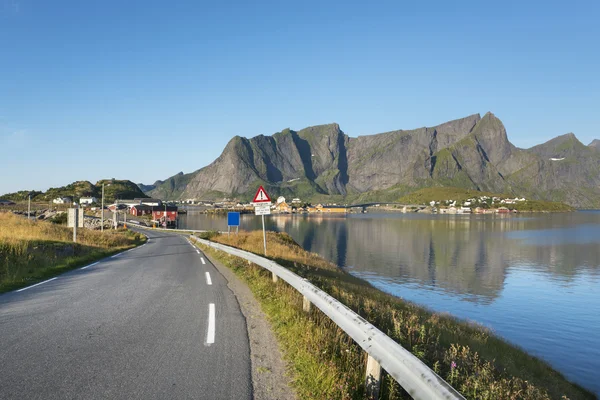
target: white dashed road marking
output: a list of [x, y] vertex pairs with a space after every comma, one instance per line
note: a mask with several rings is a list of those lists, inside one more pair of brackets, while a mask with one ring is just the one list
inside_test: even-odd
[[100, 261], [96, 262], [81, 268], [83, 270], [93, 266], [99, 264], [99, 262]]
[[212, 281], [209, 273], [207, 270], [206, 275], [207, 286], [208, 285], [212, 285]]
[[21, 292], [28, 289], [38, 286], [43, 284], [54, 280], [58, 278], [55, 277], [42, 282], [40, 282], [36, 284], [32, 285], [28, 287], [17, 290], [17, 292]]
[[208, 326], [206, 343], [209, 345], [214, 343], [215, 341], [215, 304], [210, 302], [209, 307], [209, 313]]

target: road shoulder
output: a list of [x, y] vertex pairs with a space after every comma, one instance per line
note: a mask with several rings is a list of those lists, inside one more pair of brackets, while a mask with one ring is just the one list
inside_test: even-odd
[[249, 288], [232, 271], [210, 256], [204, 254], [224, 277], [228, 282], [228, 286], [236, 296], [242, 313], [246, 319], [251, 355], [251, 368], [254, 399], [259, 400], [280, 400], [295, 399], [296, 395], [291, 387], [290, 377], [286, 373], [287, 367], [278, 343], [265, 314]]

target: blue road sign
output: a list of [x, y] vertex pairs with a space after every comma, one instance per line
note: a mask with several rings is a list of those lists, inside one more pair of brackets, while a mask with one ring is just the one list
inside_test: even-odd
[[228, 212], [228, 226], [240, 226], [240, 213], [238, 212]]

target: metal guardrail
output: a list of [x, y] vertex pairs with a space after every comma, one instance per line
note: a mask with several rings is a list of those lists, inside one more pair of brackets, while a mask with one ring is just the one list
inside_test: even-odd
[[[381, 368], [385, 369], [414, 399], [464, 399], [464, 397], [453, 388], [419, 359], [411, 353], [360, 316], [337, 300], [309, 282], [273, 261], [249, 252], [191, 236], [194, 240], [210, 247], [244, 259], [260, 266], [268, 270], [273, 274], [274, 280], [278, 277], [284, 280], [304, 296], [305, 306], [308, 301], [316, 306], [351, 337], [369, 356], [369, 361], [367, 367], [367, 387], [370, 379], [376, 380], [379, 386], [379, 376]], [[375, 393], [379, 392], [377, 386]], [[374, 375], [369, 377], [370, 373]]]

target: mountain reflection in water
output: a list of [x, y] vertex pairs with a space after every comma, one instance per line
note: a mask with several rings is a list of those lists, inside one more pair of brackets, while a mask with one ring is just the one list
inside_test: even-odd
[[[333, 216], [273, 215], [266, 219], [267, 229], [287, 232], [307, 250], [317, 253], [383, 290], [435, 310], [478, 322], [490, 327], [500, 335], [545, 359], [570, 378], [600, 394], [600, 382], [594, 378], [600, 367], [600, 336], [591, 333], [600, 331], [600, 234], [600, 212], [577, 212], [562, 214], [497, 215], [352, 214], [345, 217]], [[225, 216], [215, 217], [191, 213], [182, 219], [182, 226], [192, 229], [227, 229]], [[261, 229], [260, 218], [245, 214], [242, 219], [242, 229]]]

